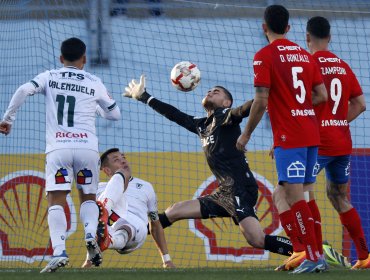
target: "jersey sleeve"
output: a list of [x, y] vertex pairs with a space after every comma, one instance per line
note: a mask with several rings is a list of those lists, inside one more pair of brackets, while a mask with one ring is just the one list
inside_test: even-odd
[[49, 78], [51, 74], [50, 71], [46, 71], [42, 73], [41, 73], [35, 77], [29, 82], [32, 83], [35, 88], [35, 90], [29, 95], [33, 95], [36, 93], [43, 93], [44, 95], [46, 89]]
[[157, 112], [171, 121], [172, 121], [183, 127], [191, 132], [198, 134], [197, 133], [197, 124], [200, 120], [196, 118], [181, 111], [175, 107], [171, 105], [161, 101], [155, 98], [154, 98], [149, 101], [148, 105]]
[[150, 212], [154, 212], [158, 211], [157, 200], [157, 198], [154, 190], [152, 185], [150, 184], [149, 184], [148, 201], [148, 211]]
[[362, 88], [361, 87], [356, 76], [350, 67], [349, 66], [347, 67], [348, 71], [348, 75], [350, 82], [350, 88], [351, 90], [349, 99], [354, 98], [359, 96], [363, 94]]
[[99, 91], [97, 94], [99, 95], [97, 101], [98, 105], [101, 107], [104, 112], [108, 113], [114, 110], [118, 107], [116, 101], [112, 98], [107, 89], [101, 82], [99, 86]]
[[256, 53], [253, 61], [254, 77], [254, 86], [257, 87], [263, 87], [270, 88], [271, 82], [271, 57], [268, 52], [269, 51], [265, 48]]

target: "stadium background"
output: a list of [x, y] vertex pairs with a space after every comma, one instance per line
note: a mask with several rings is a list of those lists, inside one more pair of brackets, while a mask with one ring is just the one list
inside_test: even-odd
[[[288, 37], [305, 47], [305, 25], [308, 18], [314, 15], [329, 16], [332, 26], [332, 37], [331, 49], [350, 64], [357, 75], [367, 97], [370, 88], [368, 47], [370, 4], [366, 1], [262, 1], [161, 1], [157, 0], [149, 1], [1, 1], [0, 20], [0, 101], [1, 115], [5, 110], [11, 97], [18, 86], [45, 70], [59, 67], [59, 43], [66, 38], [76, 36], [87, 42], [89, 61], [86, 69], [100, 77], [119, 104], [122, 114], [122, 121], [112, 123], [100, 118], [97, 123], [101, 151], [116, 146], [126, 152], [136, 176], [152, 182], [157, 192], [160, 211], [177, 201], [189, 199], [211, 190], [213, 179], [204, 159], [198, 138], [160, 116], [142, 104], [120, 96], [123, 89], [132, 78], [138, 78], [142, 72], [147, 75], [147, 88], [150, 93], [190, 114], [200, 116], [204, 115], [200, 102], [205, 92], [216, 84], [223, 85], [233, 93], [236, 105], [254, 97], [252, 61], [254, 53], [267, 43], [260, 29], [264, 7], [272, 3], [283, 4], [291, 11], [291, 30]], [[43, 192], [45, 133], [45, 102], [42, 96], [30, 97], [19, 111], [11, 135], [0, 138], [1, 154], [0, 178], [0, 267], [38, 267], [51, 255], [46, 218], [47, 204]], [[280, 264], [282, 257], [250, 248], [230, 219], [202, 221], [181, 221], [165, 231], [171, 255], [176, 265], [183, 267], [221, 267], [270, 266]], [[272, 140], [269, 123], [265, 115], [248, 147], [247, 156], [252, 170], [258, 174], [261, 198], [258, 207], [258, 214], [267, 232], [283, 234], [275, 219], [277, 214], [271, 204], [271, 188], [276, 182], [274, 163], [267, 155]], [[351, 126], [355, 150], [352, 164], [351, 199], [360, 211], [368, 241], [370, 238], [370, 198], [368, 168], [369, 113], [365, 112]], [[324, 193], [324, 179], [322, 175], [318, 179], [318, 201], [322, 214], [324, 236], [336, 249], [353, 258], [353, 249]], [[153, 242], [149, 236], [142, 249], [130, 255], [122, 256], [112, 252], [105, 253], [104, 267], [160, 267], [161, 261]], [[187, 94], [174, 90], [170, 83], [169, 74], [173, 65], [182, 60], [189, 60], [197, 64], [201, 71], [202, 81], [195, 91]], [[67, 208], [70, 236], [66, 243], [72, 267], [79, 267], [85, 256], [82, 238], [82, 229], [78, 221], [77, 194], [75, 190]]]

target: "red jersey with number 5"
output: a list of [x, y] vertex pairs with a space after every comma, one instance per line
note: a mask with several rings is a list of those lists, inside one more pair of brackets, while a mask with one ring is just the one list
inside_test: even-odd
[[321, 72], [328, 94], [328, 101], [315, 107], [315, 111], [319, 122], [321, 142], [319, 149], [319, 155], [330, 156], [349, 155], [352, 151], [352, 143], [349, 125], [347, 120], [348, 108], [348, 103], [350, 99], [362, 95], [362, 90], [356, 77], [348, 64], [329, 51], [318, 51], [313, 56], [320, 68]]
[[318, 66], [311, 55], [298, 45], [286, 39], [278, 39], [273, 42], [256, 53], [253, 64], [254, 66], [254, 87], [269, 87], [268, 108], [273, 134], [275, 147], [292, 148], [318, 146], [320, 142], [318, 123], [312, 103], [312, 89], [323, 82]]

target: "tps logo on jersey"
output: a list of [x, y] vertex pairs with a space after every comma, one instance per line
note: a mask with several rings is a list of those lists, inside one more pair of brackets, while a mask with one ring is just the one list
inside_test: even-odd
[[306, 167], [299, 161], [294, 161], [296, 162], [292, 162], [287, 168], [287, 174], [288, 178], [298, 178], [305, 177], [305, 175]]
[[[32, 263], [36, 261], [49, 260], [52, 254], [52, 248], [50, 240], [47, 219], [48, 206], [45, 197], [45, 174], [34, 170], [24, 170], [8, 174], [4, 177], [0, 179], [0, 205], [1, 210], [0, 221], [0, 261], [12, 262], [17, 261], [28, 263]], [[64, 209], [67, 221], [67, 234], [62, 237], [66, 238], [75, 232], [77, 223], [76, 210], [69, 194], [67, 197], [67, 204]]]
[[68, 172], [65, 168], [61, 168], [56, 172], [55, 177], [55, 183], [57, 184], [61, 184], [70, 183], [70, 180], [68, 176]]
[[77, 174], [77, 183], [81, 185], [85, 185], [93, 183], [92, 182], [92, 171], [85, 168], [86, 169], [80, 170]]
[[143, 186], [144, 185], [140, 183], [136, 183], [136, 187], [137, 189], [141, 189]]
[[[229, 261], [240, 262], [247, 260], [267, 260], [270, 252], [248, 246], [246, 241], [240, 231], [239, 227], [235, 225], [231, 218], [211, 218], [205, 220], [197, 219], [193, 220], [189, 220], [189, 228], [197, 236], [203, 240], [204, 247], [207, 260]], [[278, 213], [273, 204], [272, 196], [273, 186], [266, 178], [256, 173], [252, 172], [257, 182], [259, 190], [259, 198], [255, 207], [262, 226], [266, 234], [277, 235], [283, 230], [280, 226]], [[214, 176], [211, 176], [200, 186], [194, 195], [194, 199], [200, 196], [209, 194], [219, 186]], [[240, 207], [237, 211], [244, 211]]]

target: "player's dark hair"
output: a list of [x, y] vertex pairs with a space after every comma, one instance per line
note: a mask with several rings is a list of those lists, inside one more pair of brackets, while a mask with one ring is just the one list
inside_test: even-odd
[[280, 5], [269, 5], [265, 10], [264, 14], [264, 18], [265, 22], [270, 30], [277, 34], [284, 34], [288, 25], [289, 17], [289, 13], [287, 9], [284, 6]]
[[221, 86], [218, 86], [218, 85], [214, 87], [222, 89], [228, 98], [231, 102], [230, 107], [231, 107], [233, 103], [233, 99], [232, 95], [229, 90], [228, 91], [225, 87]]
[[106, 166], [107, 166], [108, 160], [108, 155], [115, 152], [119, 152], [119, 149], [117, 148], [112, 148], [107, 150], [100, 156], [101, 168], [101, 169]]
[[61, 47], [61, 53], [65, 60], [72, 62], [73, 62], [79, 59], [85, 54], [86, 50], [86, 46], [84, 42], [78, 38], [72, 37], [62, 42]]
[[328, 38], [330, 35], [330, 25], [329, 21], [325, 18], [320, 16], [315, 16], [308, 20], [307, 24], [306, 31], [315, 37], [322, 39]]

